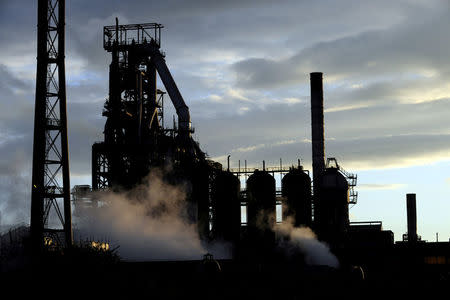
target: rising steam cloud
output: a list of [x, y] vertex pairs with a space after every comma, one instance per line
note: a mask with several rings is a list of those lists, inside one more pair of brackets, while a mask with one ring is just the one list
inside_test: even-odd
[[274, 227], [274, 231], [280, 236], [285, 238], [280, 241], [279, 246], [284, 249], [287, 255], [294, 255], [300, 251], [304, 256], [305, 262], [308, 265], [324, 265], [336, 268], [340, 267], [338, 260], [330, 251], [328, 245], [318, 240], [316, 234], [308, 227], [294, 227], [292, 218], [288, 217], [282, 224], [278, 224]]
[[[119, 246], [118, 253], [123, 259], [134, 261], [165, 260], [194, 260], [201, 259], [204, 254], [208, 252], [219, 258], [229, 257], [230, 247], [223, 243], [217, 243], [213, 245], [206, 245], [200, 240], [196, 224], [189, 221], [187, 217], [188, 205], [186, 198], [186, 185], [171, 185], [163, 180], [163, 172], [157, 169], [151, 171], [142, 184], [130, 191], [118, 192], [102, 192], [94, 195], [101, 207], [76, 207], [75, 212], [75, 227], [78, 233], [77, 239], [97, 239], [110, 241], [112, 247]], [[294, 227], [292, 219], [288, 218], [273, 228], [277, 235], [283, 238], [279, 245], [288, 255], [294, 255], [299, 252], [303, 254], [307, 265], [325, 265], [337, 268], [339, 264], [337, 259], [330, 251], [327, 245], [319, 241], [313, 231], [306, 227]]]
[[199, 259], [207, 252], [200, 241], [196, 225], [187, 221], [186, 214], [187, 208], [185, 187], [181, 185], [174, 186], [163, 181], [162, 171], [153, 170], [141, 185], [130, 191], [117, 193], [109, 192], [96, 195], [102, 204], [102, 208], [85, 208], [77, 213], [80, 217], [77, 223], [81, 238], [102, 238], [109, 240], [111, 244], [119, 246], [118, 252], [123, 259], [136, 261], [151, 260], [182, 260]]

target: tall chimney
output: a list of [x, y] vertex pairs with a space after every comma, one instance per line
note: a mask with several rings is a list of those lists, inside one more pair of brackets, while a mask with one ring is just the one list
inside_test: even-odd
[[322, 72], [315, 72], [310, 74], [311, 88], [311, 112], [312, 134], [312, 157], [313, 179], [313, 190], [314, 196], [313, 200], [314, 208], [314, 222], [317, 226], [320, 221], [320, 194], [319, 196], [320, 179], [322, 174], [325, 169], [324, 137], [324, 122], [323, 99], [323, 93]]
[[409, 243], [413, 243], [417, 242], [417, 224], [416, 203], [416, 194], [408, 194], [406, 195], [407, 205], [407, 217], [408, 241]]

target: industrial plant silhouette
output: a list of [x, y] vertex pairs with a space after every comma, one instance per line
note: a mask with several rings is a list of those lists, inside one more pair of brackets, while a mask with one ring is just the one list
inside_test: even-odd
[[[383, 229], [381, 221], [349, 222], [349, 206], [357, 203], [356, 175], [346, 172], [336, 160], [325, 156], [323, 93], [323, 73], [311, 72], [312, 174], [299, 163], [289, 167], [263, 165], [261, 169], [242, 167], [231, 169], [209, 159], [194, 139], [189, 110], [165, 62], [165, 54], [161, 50], [161, 24], [153, 23], [122, 25], [117, 23], [103, 28], [103, 48], [112, 55], [109, 70], [109, 94], [101, 113], [105, 117], [104, 140], [92, 145], [92, 185], [76, 185], [70, 193], [64, 59], [64, 1], [38, 0], [38, 47], [31, 211], [31, 227], [12, 229], [2, 237], [2, 282], [44, 284], [48, 276], [53, 277], [52, 284], [69, 287], [78, 276], [102, 286], [107, 285], [112, 290], [132, 289], [156, 296], [210, 298], [247, 297], [301, 299], [307, 294], [318, 296], [334, 296], [371, 291], [381, 295], [413, 286], [441, 291], [449, 284], [450, 246], [448, 242], [422, 242], [417, 233], [415, 193], [406, 195], [408, 231], [402, 242], [395, 243], [392, 231]], [[231, 249], [229, 257], [219, 258], [207, 252], [196, 260], [177, 260], [134, 262], [122, 260], [112, 245], [95, 237], [87, 242], [74, 240], [72, 225], [72, 203], [75, 211], [80, 209], [103, 210], [102, 192], [122, 193], [153, 182], [144, 182], [152, 169], [162, 170], [162, 180], [172, 186], [184, 184], [186, 192], [185, 218], [186, 224], [194, 225], [202, 245], [223, 245]], [[164, 101], [168, 95], [178, 115], [171, 128], [164, 128]], [[275, 178], [280, 175], [282, 189], [277, 191]], [[332, 263], [319, 253], [323, 250], [333, 259]], [[156, 85], [158, 74], [166, 91]], [[24, 259], [20, 263], [8, 261], [11, 257]], [[281, 218], [277, 217], [277, 206], [282, 208]], [[52, 216], [60, 223], [56, 225], [49, 221]]]

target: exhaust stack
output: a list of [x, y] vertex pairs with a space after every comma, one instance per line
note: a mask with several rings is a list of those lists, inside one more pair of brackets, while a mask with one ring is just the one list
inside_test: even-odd
[[416, 194], [408, 194], [406, 195], [407, 199], [407, 217], [408, 243], [413, 243], [417, 242], [418, 239], [417, 234], [417, 223], [416, 202]]
[[317, 226], [320, 221], [320, 194], [319, 196], [320, 180], [321, 176], [325, 169], [324, 131], [324, 121], [323, 98], [323, 93], [322, 72], [315, 72], [310, 74], [311, 88], [311, 112], [312, 134], [312, 158], [313, 180], [313, 190], [314, 196], [313, 200], [314, 208], [314, 222]]

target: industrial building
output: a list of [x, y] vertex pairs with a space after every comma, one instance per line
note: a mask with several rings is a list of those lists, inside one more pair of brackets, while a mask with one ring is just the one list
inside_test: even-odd
[[[231, 169], [209, 159], [194, 139], [189, 110], [166, 64], [161, 42], [162, 25], [155, 23], [121, 25], [116, 18], [116, 24], [103, 27], [103, 48], [112, 55], [109, 67], [109, 94], [101, 114], [105, 117], [104, 140], [92, 145], [92, 184], [74, 186], [70, 200], [68, 170], [67, 122], [65, 112], [64, 43], [64, 1], [39, 1], [38, 50], [38, 66], [36, 92], [35, 138], [33, 164], [32, 209], [30, 235], [23, 247], [30, 245], [32, 259], [31, 281], [42, 283], [38, 275], [59, 271], [72, 279], [80, 275], [103, 284], [110, 283], [147, 290], [156, 295], [167, 293], [175, 297], [194, 295], [200, 286], [217, 297], [231, 297], [236, 294], [264, 298], [286, 296], [296, 299], [307, 293], [319, 295], [344, 295], [351, 289], [372, 290], [384, 285], [390, 290], [417, 283], [440, 289], [449, 283], [450, 261], [450, 246], [449, 242], [433, 243], [421, 241], [417, 234], [415, 194], [407, 194], [408, 232], [403, 242], [395, 243], [392, 231], [383, 229], [381, 221], [349, 222], [349, 206], [357, 203], [356, 175], [346, 172], [336, 160], [325, 156], [323, 73], [310, 73], [311, 89], [312, 175], [299, 164], [288, 167], [262, 165], [262, 169], [246, 168]], [[87, 206], [102, 210], [91, 191], [113, 191], [130, 190], [141, 183], [154, 167], [165, 169], [164, 180], [172, 184], [188, 183], [187, 212], [189, 222], [196, 225], [198, 233], [203, 242], [225, 241], [233, 246], [232, 258], [217, 261], [208, 253], [203, 260], [129, 263], [97, 259], [109, 251], [103, 251], [94, 258], [73, 252], [76, 243], [73, 239], [70, 201], [74, 204], [74, 215], [79, 207]], [[289, 255], [279, 249], [280, 237], [274, 228], [290, 220], [295, 228], [308, 227], [316, 233], [319, 241], [326, 244], [339, 261], [339, 267], [308, 264], [303, 251]], [[17, 235], [28, 236], [28, 230], [18, 229], [1, 237], [2, 253], [19, 245]], [[164, 128], [164, 100], [168, 96], [178, 115], [172, 128]], [[62, 224], [60, 228], [51, 228], [46, 221], [54, 208]], [[68, 261], [48, 255], [48, 248], [63, 252]], [[55, 73], [59, 79], [58, 91], [49, 91], [49, 84], [55, 81]], [[87, 261], [96, 268], [94, 272], [86, 271]], [[277, 190], [275, 176], [280, 176], [281, 188]], [[165, 88], [157, 87], [158, 74]], [[62, 277], [56, 280], [61, 284], [70, 284]], [[48, 38], [54, 33], [59, 42], [55, 46], [55, 38]], [[277, 206], [282, 213], [277, 218]]]

